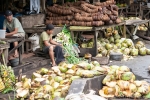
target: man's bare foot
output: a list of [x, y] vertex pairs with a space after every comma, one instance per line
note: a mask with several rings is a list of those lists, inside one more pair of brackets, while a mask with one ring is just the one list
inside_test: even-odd
[[57, 66], [56, 63], [52, 63], [52, 67], [55, 66]]
[[13, 57], [17, 58], [18, 56], [19, 58], [18, 52], [14, 54]]

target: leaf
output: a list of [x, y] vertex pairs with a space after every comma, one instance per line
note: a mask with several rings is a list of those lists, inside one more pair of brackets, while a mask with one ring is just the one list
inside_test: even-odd
[[150, 99], [150, 92], [143, 97], [146, 99]]

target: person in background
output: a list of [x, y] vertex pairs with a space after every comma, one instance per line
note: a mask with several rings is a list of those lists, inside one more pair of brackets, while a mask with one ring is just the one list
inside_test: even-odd
[[[52, 24], [48, 24], [47, 26], [46, 24], [46, 28], [44, 32], [42, 32], [42, 34], [40, 36], [40, 41], [39, 39], [40, 44], [40, 48], [45, 54], [49, 54], [50, 57], [52, 62], [52, 66], [56, 66], [57, 65], [62, 61], [64, 60], [64, 55], [62, 49], [61, 45], [62, 47], [62, 45], [56, 42], [52, 39], [52, 37], [54, 26]], [[56, 57], [56, 62], [55, 60]]]
[[[6, 10], [4, 15], [6, 19], [4, 20], [3, 27], [4, 30], [8, 29], [9, 31], [9, 33], [6, 32], [6, 37], [14, 37], [12, 36], [19, 37], [25, 37], [25, 33], [23, 29], [21, 24], [17, 18], [13, 17], [13, 15], [11, 11], [10, 10]], [[18, 50], [15, 50], [15, 52], [13, 56], [16, 57], [18, 57]], [[14, 45], [15, 48], [18, 44], [18, 42], [15, 42], [13, 43]]]

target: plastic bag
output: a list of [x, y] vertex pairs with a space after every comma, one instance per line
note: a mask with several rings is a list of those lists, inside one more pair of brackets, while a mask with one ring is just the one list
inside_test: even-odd
[[37, 33], [32, 36], [28, 38], [30, 39], [28, 40], [36, 40], [31, 43], [35, 46], [38, 46], [39, 44], [39, 35]]

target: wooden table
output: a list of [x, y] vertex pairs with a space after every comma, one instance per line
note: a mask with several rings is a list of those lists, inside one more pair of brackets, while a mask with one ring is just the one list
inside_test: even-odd
[[4, 56], [4, 60], [5, 60], [4, 62], [1, 56], [0, 58], [1, 58], [0, 62], [4, 63], [2, 64], [7, 64], [8, 62], [8, 50], [10, 46], [8, 43], [6, 44], [0, 44], [0, 56], [3, 52]]
[[2, 39], [0, 40], [4, 41], [8, 43], [19, 42], [17, 46], [12, 49], [12, 50], [8, 52], [8, 55], [12, 54], [15, 50], [19, 49], [19, 64], [23, 63], [22, 62], [22, 55], [21, 57], [23, 46], [22, 46], [24, 43], [24, 37], [10, 37], [8, 38]]
[[118, 10], [119, 16], [124, 16], [123, 11], [123, 10], [127, 11], [128, 6], [124, 7], [119, 7]]
[[[141, 6], [141, 11], [140, 11], [142, 18], [147, 19], [149, 19], [150, 17], [149, 16], [150, 12], [150, 8], [147, 7], [147, 5], [143, 5], [145, 6]], [[145, 14], [144, 11], [147, 11]]]
[[[94, 47], [92, 48], [80, 48], [80, 52], [82, 53], [82, 52], [86, 53], [90, 53], [93, 55], [91, 56], [96, 56], [98, 52], [97, 49], [97, 37], [99, 33], [100, 30], [102, 30], [106, 29], [110, 27], [123, 26], [123, 30], [122, 34], [125, 39], [126, 37], [126, 31], [125, 22], [121, 22], [123, 23], [110, 25], [105, 25], [98, 27], [89, 27], [75, 26], [77, 28], [73, 28], [73, 26], [70, 26], [70, 28], [71, 34], [73, 39], [76, 40], [74, 38], [75, 36], [73, 35], [76, 35], [75, 32], [92, 31], [94, 31]], [[84, 54], [80, 54], [80, 56], [84, 56]]]
[[[137, 30], [140, 25], [144, 24], [148, 29], [148, 32], [150, 28], [149, 27], [149, 20], [133, 19], [131, 20], [126, 20], [126, 30], [128, 34], [129, 32], [129, 34], [132, 38], [133, 39], [137, 39], [138, 37], [136, 35]], [[131, 30], [129, 30], [129, 27], [131, 27]]]

